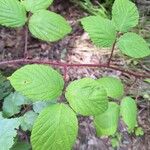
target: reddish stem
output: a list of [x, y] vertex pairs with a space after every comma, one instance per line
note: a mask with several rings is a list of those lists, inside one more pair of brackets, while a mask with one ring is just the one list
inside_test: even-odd
[[126, 70], [122, 68], [117, 67], [119, 66], [109, 65], [104, 63], [96, 64], [72, 64], [60, 62], [48, 61], [33, 60], [25, 59], [19, 59], [17, 60], [12, 60], [8, 61], [0, 62], [0, 67], [1, 65], [16, 64], [22, 63], [25, 64], [32, 63], [43, 64], [47, 64], [55, 66], [62, 67], [66, 70], [63, 71], [65, 71], [64, 75], [66, 76], [66, 72], [68, 67], [86, 67], [101, 68], [107, 68], [119, 71], [123, 73], [124, 74], [128, 74], [133, 76], [137, 78], [150, 78], [150, 75], [149, 75], [145, 73], [140, 73]]

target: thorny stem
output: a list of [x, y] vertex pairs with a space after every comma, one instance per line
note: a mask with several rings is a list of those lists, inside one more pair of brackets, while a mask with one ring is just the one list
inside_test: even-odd
[[113, 65], [108, 65], [107, 63], [93, 64], [72, 64], [60, 62], [50, 61], [42, 61], [38, 60], [22, 59], [16, 59], [18, 60], [13, 60], [0, 62], [0, 66], [5, 65], [11, 64], [9, 65], [16, 64], [20, 64], [18, 63], [26, 64], [30, 64], [34, 63], [41, 64], [47, 64], [60, 67], [64, 67], [63, 68], [65, 72], [64, 74], [66, 79], [66, 73], [68, 68], [71, 67], [71, 68], [76, 67], [84, 67], [99, 68], [106, 68], [115, 70], [119, 71], [123, 74], [127, 74], [133, 76], [137, 78], [150, 78], [150, 73], [149, 75], [145, 73], [140, 73], [126, 70], [117, 66]]

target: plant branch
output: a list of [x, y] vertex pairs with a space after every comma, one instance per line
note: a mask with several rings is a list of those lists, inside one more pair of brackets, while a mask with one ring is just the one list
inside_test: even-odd
[[115, 40], [112, 46], [111, 53], [108, 61], [108, 65], [109, 67], [113, 56], [114, 50], [115, 50], [116, 40]]
[[12, 60], [8, 61], [0, 62], [0, 66], [5, 65], [11, 64], [9, 65], [16, 64], [30, 64], [34, 63], [41, 64], [47, 64], [59, 67], [63, 67], [63, 68], [65, 72], [66, 73], [64, 73], [66, 77], [66, 74], [67, 68], [80, 67], [84, 67], [99, 68], [106, 68], [115, 70], [119, 71], [123, 74], [127, 74], [133, 76], [137, 78], [150, 78], [150, 74], [142, 73], [126, 70], [117, 66], [113, 65], [109, 65], [104, 63], [96, 64], [72, 64], [60, 62], [50, 61], [43, 61], [37, 60], [23, 59], [19, 59], [17, 60]]
[[29, 27], [25, 26], [25, 39], [24, 52], [24, 58], [28, 58], [28, 28]]

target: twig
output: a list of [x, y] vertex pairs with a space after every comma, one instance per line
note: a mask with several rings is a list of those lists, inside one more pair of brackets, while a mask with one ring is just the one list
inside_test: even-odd
[[28, 28], [29, 27], [25, 26], [25, 39], [24, 52], [24, 58], [28, 58]]
[[110, 65], [112, 57], [113, 57], [114, 49], [115, 51], [116, 40], [115, 40], [112, 46], [111, 52], [108, 62], [108, 67]]
[[73, 68], [74, 67], [85, 67], [100, 68], [106, 68], [116, 70], [122, 72], [122, 74], [127, 74], [133, 76], [137, 78], [150, 78], [150, 74], [135, 72], [126, 70], [122, 68], [117, 67], [119, 66], [109, 65], [104, 63], [96, 64], [72, 64], [60, 62], [48, 61], [33, 60], [27, 59], [20, 59], [16, 60], [12, 60], [8, 61], [0, 62], [0, 66], [4, 65], [13, 64], [20, 64], [18, 63], [26, 64], [30, 64], [34, 63], [41, 64], [47, 64], [55, 66], [62, 67], [67, 69], [69, 67]]

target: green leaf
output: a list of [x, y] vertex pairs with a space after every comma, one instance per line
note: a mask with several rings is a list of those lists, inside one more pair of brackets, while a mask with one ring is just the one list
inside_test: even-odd
[[0, 72], [0, 100], [1, 100], [10, 94], [12, 90], [12, 88], [9, 81], [5, 78], [7, 77], [4, 77]]
[[66, 91], [65, 96], [70, 105], [75, 111], [76, 112], [82, 115], [86, 116], [99, 114], [105, 112], [108, 107], [108, 103], [107, 94], [105, 90], [102, 86], [100, 86], [96, 80], [89, 78], [82, 78], [84, 79], [80, 79], [72, 82], [71, 83], [67, 88]]
[[123, 32], [127, 32], [128, 31], [133, 27], [134, 27], [138, 24], [139, 16], [139, 15], [136, 5], [132, 2], [128, 0], [115, 0], [114, 5], [113, 3], [112, 14], [112, 21], [113, 21], [115, 26], [116, 26], [117, 31]]
[[150, 78], [148, 78], [144, 80], [145, 82], [150, 83]]
[[137, 106], [135, 102], [135, 100], [134, 100], [130, 97], [125, 97], [121, 102], [120, 110], [122, 118], [125, 123], [128, 127], [128, 131], [130, 132], [133, 131], [137, 124]]
[[75, 114], [67, 105], [63, 104], [54, 104], [56, 105], [52, 105], [42, 111], [39, 116], [34, 125], [31, 136], [31, 141], [33, 150], [70, 150], [75, 142], [77, 136], [78, 130], [78, 123], [77, 118]]
[[14, 138], [17, 134], [17, 130], [15, 129], [18, 129], [20, 124], [19, 120], [16, 118], [14, 119], [6, 119], [0, 120], [0, 144], [1, 148], [0, 149], [3, 150], [9, 150], [12, 146], [14, 143]]
[[135, 130], [135, 135], [138, 136], [143, 136], [144, 134], [144, 132], [142, 128], [141, 127], [137, 127]]
[[0, 110], [0, 120], [4, 119], [3, 116], [3, 114]]
[[27, 19], [26, 17], [26, 13], [25, 9], [18, 0], [0, 0], [0, 24], [8, 27], [20, 27], [24, 25]]
[[120, 37], [118, 42], [118, 46], [122, 53], [128, 56], [135, 58], [142, 58], [150, 55], [150, 50], [147, 43], [146, 42], [142, 37], [134, 33], [128, 32], [130, 33], [127, 33]]
[[53, 0], [22, 0], [22, 2], [23, 6], [27, 9], [26, 10], [31, 12], [34, 13], [40, 10], [45, 9], [46, 9], [52, 4]]
[[118, 79], [114, 77], [103, 77], [97, 80], [100, 85], [104, 87], [107, 92], [107, 95], [112, 98], [116, 99], [122, 97], [124, 93], [124, 87], [120, 79]]
[[50, 67], [45, 65], [41, 65], [33, 64], [31, 65], [27, 65], [19, 69], [13, 73], [11, 77], [9, 77], [9, 79], [12, 85], [15, 89], [17, 91], [21, 93], [30, 99], [34, 101], [41, 100], [51, 100], [55, 99], [61, 95], [64, 84], [63, 77], [56, 71]]
[[13, 92], [15, 93], [12, 93], [4, 99], [3, 105], [2, 109], [3, 107], [3, 113], [8, 117], [10, 117], [14, 115], [15, 114], [19, 113], [21, 108], [21, 105], [26, 104], [30, 103], [29, 102], [28, 99], [19, 93], [17, 92]]
[[97, 135], [100, 136], [107, 136], [114, 135], [116, 133], [118, 125], [119, 115], [119, 105], [113, 102], [109, 102], [109, 105], [107, 110], [103, 113], [94, 117], [94, 122], [96, 129]]
[[116, 37], [116, 33], [115, 28], [110, 20], [103, 18], [99, 16], [88, 16], [90, 17], [83, 18], [81, 21], [82, 24], [84, 29], [89, 35], [93, 43], [98, 46], [103, 47], [111, 47], [115, 41]]
[[63, 38], [66, 35], [71, 32], [71, 28], [70, 26], [65, 19], [61, 16], [53, 12], [51, 12], [47, 10], [41, 10], [32, 15], [29, 21], [29, 29], [30, 31], [33, 35], [34, 36], [40, 39], [45, 41], [49, 41], [51, 42], [56, 41]]
[[25, 142], [17, 142], [17, 144], [16, 142], [10, 150], [31, 150], [31, 145], [29, 143]]
[[56, 101], [45, 101], [47, 102], [43, 101], [39, 101], [34, 103], [33, 104], [33, 108], [34, 112], [39, 113], [45, 108], [50, 105], [55, 104], [56, 104]]
[[33, 111], [29, 111], [25, 113], [23, 117], [20, 118], [21, 124], [21, 128], [23, 131], [27, 131], [27, 130], [31, 131], [34, 123], [38, 115], [34, 112]]

